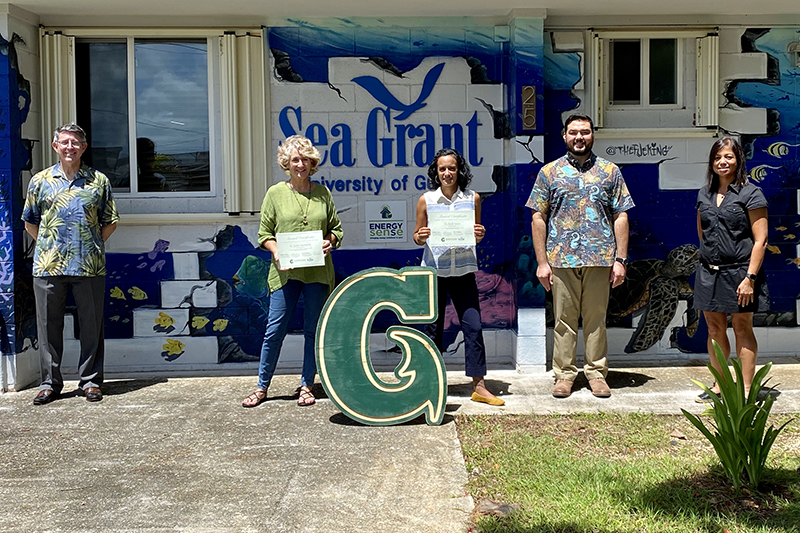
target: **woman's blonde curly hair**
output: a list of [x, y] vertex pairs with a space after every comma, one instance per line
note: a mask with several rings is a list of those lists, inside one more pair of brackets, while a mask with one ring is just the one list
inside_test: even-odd
[[278, 147], [277, 162], [287, 175], [290, 175], [290, 166], [291, 152], [293, 148], [297, 149], [299, 154], [309, 159], [311, 167], [309, 171], [309, 176], [313, 175], [316, 171], [321, 159], [320, 153], [308, 138], [300, 135], [294, 135], [289, 137]]

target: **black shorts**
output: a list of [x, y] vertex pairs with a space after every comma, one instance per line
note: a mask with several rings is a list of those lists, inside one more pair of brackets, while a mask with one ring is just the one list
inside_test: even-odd
[[754, 283], [754, 300], [746, 306], [739, 306], [736, 292], [738, 287], [747, 274], [747, 266], [742, 266], [717, 270], [710, 269], [701, 261], [696, 272], [694, 292], [694, 309], [714, 312], [731, 313], [761, 312], [769, 310], [769, 294], [763, 269], [760, 270]]

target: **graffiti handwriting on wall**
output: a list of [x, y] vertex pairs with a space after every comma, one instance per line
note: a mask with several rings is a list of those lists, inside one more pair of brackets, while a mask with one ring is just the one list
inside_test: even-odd
[[632, 157], [639, 157], [643, 158], [652, 157], [667, 157], [673, 148], [672, 145], [661, 144], [654, 142], [650, 143], [632, 143], [615, 146], [610, 146], [606, 148], [607, 155], [611, 156], [620, 155]]

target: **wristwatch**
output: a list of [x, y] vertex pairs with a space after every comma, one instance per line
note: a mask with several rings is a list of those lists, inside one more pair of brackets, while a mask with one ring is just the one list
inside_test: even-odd
[[627, 258], [616, 257], [615, 260], [615, 261], [620, 263], [624, 266], [627, 267], [629, 262]]
[[757, 275], [748, 272], [746, 275], [747, 278], [753, 281], [756, 281], [757, 277]]

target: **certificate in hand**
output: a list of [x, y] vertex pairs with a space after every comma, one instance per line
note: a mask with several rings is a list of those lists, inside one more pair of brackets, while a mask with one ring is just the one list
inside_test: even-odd
[[280, 267], [283, 270], [305, 267], [318, 266], [323, 266], [325, 263], [324, 254], [322, 248], [323, 237], [321, 229], [313, 231], [294, 232], [284, 233], [277, 233], [276, 237]]
[[463, 210], [443, 211], [428, 211], [428, 226], [431, 230], [430, 243], [433, 246], [452, 246], [463, 247], [476, 245], [476, 241], [474, 232], [475, 216], [475, 211], [464, 209]]

